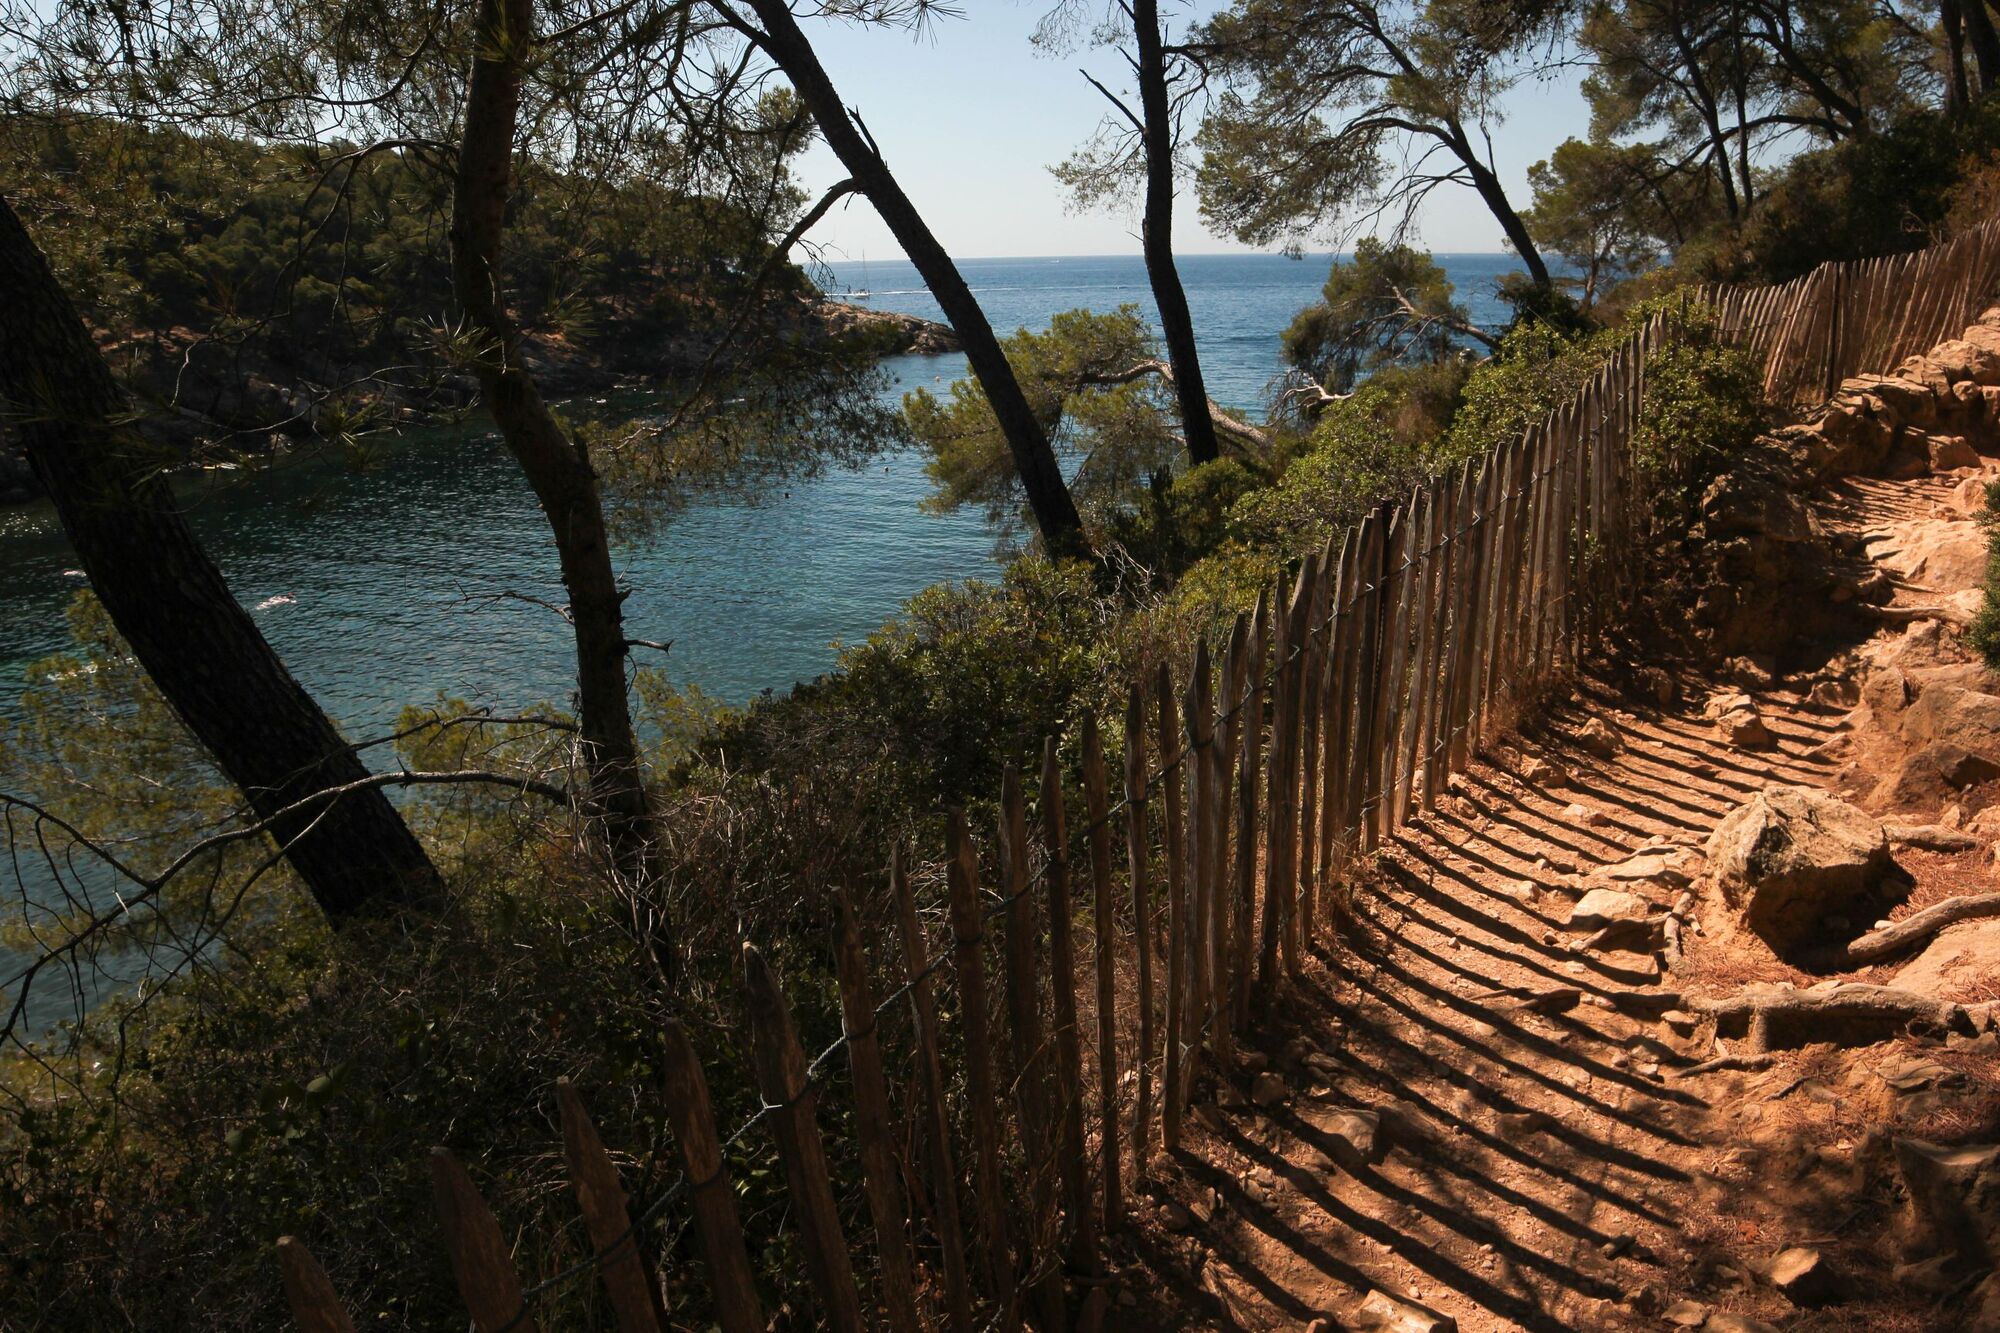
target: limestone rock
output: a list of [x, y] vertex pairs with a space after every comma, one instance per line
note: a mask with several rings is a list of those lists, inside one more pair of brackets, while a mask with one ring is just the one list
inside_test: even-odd
[[1778, 1329], [1770, 1323], [1737, 1313], [1715, 1312], [1710, 1315], [1702, 1327], [1703, 1333], [1779, 1333]]
[[1968, 337], [1941, 343], [1925, 356], [1951, 382], [1967, 381], [1980, 385], [2000, 384], [2000, 347], [1994, 346], [1993, 330], [1975, 326], [1967, 330]]
[[1937, 416], [1937, 404], [1934, 390], [1922, 382], [1899, 375], [1875, 378], [1869, 387], [1874, 396], [1881, 401], [1888, 416], [1902, 423], [1921, 427], [1934, 424]]
[[1571, 931], [1597, 931], [1615, 923], [1641, 920], [1650, 913], [1650, 904], [1636, 895], [1619, 889], [1602, 887], [1589, 890], [1571, 909], [1567, 924]]
[[1965, 1333], [2000, 1333], [2000, 1273], [1988, 1275], [1974, 1290], [1968, 1300], [1962, 1314]]
[[1731, 658], [1722, 666], [1721, 675], [1732, 683], [1746, 690], [1763, 690], [1771, 688], [1776, 678], [1776, 661], [1768, 656], [1753, 655]]
[[1985, 754], [1975, 753], [1952, 741], [1935, 741], [1905, 757], [1894, 772], [1884, 777], [1874, 790], [1870, 799], [1879, 806], [1903, 806], [1931, 803], [1964, 789], [2000, 778], [2000, 763]]
[[1956, 1253], [1933, 1256], [1920, 1261], [1895, 1265], [1891, 1273], [1892, 1280], [1897, 1284], [1933, 1297], [1941, 1297], [1949, 1293], [1958, 1283], [1954, 1272]]
[[1341, 1167], [1350, 1172], [1381, 1161], [1387, 1150], [1387, 1140], [1379, 1113], [1371, 1110], [1334, 1108], [1313, 1110], [1307, 1117], [1307, 1122], [1325, 1140], [1317, 1145]]
[[2000, 917], [1955, 924], [1936, 935], [1916, 957], [1902, 967], [1889, 982], [1891, 986], [1955, 1002], [1968, 1003], [1987, 998], [2000, 974]]
[[1892, 525], [1886, 533], [1886, 548], [1876, 553], [1880, 565], [1911, 584], [1947, 592], [1981, 585], [1986, 557], [1986, 535], [1980, 526], [1961, 518], [1913, 520]]
[[1702, 520], [1712, 535], [1758, 535], [1782, 541], [1803, 541], [1809, 539], [1813, 530], [1805, 508], [1794, 491], [1785, 484], [1783, 477], [1762, 468], [1733, 468], [1713, 481], [1700, 500]]
[[1850, 678], [1817, 681], [1811, 689], [1809, 698], [1812, 703], [1821, 707], [1836, 709], [1851, 709], [1859, 705], [1861, 698], [1859, 686]]
[[1521, 768], [1521, 777], [1528, 783], [1546, 788], [1561, 788], [1569, 785], [1569, 775], [1560, 765], [1539, 757], [1526, 759]]
[[1267, 1070], [1256, 1075], [1252, 1085], [1251, 1100], [1259, 1107], [1269, 1108], [1284, 1100], [1289, 1092], [1282, 1077], [1273, 1072]]
[[1634, 688], [1662, 707], [1671, 706], [1679, 696], [1679, 688], [1673, 676], [1664, 669], [1657, 667], [1640, 667], [1633, 671]]
[[1712, 697], [1704, 709], [1705, 715], [1714, 720], [1718, 734], [1727, 744], [1739, 749], [1768, 749], [1776, 746], [1776, 738], [1764, 722], [1755, 702], [1746, 694], [1739, 691], [1728, 691]]
[[1931, 472], [1939, 473], [1979, 467], [1979, 456], [1964, 436], [1956, 435], [1931, 435], [1926, 441]]
[[1579, 827], [1600, 827], [1610, 822], [1609, 816], [1602, 811], [1586, 806], [1579, 802], [1574, 802], [1564, 808], [1562, 818], [1571, 825]]
[[2000, 696], [1933, 679], [1924, 685], [1902, 716], [1901, 727], [1907, 739], [1918, 744], [1941, 741], [1954, 743], [1971, 752], [1986, 754], [1989, 758], [2000, 759]]
[[1810, 1306], [1827, 1303], [1838, 1295], [1838, 1284], [1828, 1262], [1818, 1250], [1805, 1247], [1793, 1247], [1780, 1252], [1773, 1261], [1770, 1273], [1772, 1284], [1795, 1305]]
[[1663, 1311], [1662, 1316], [1668, 1323], [1677, 1327], [1694, 1329], [1702, 1326], [1707, 1319], [1710, 1311], [1708, 1306], [1697, 1301], [1682, 1299], [1671, 1304]]
[[1400, 1299], [1378, 1290], [1370, 1293], [1353, 1315], [1349, 1325], [1356, 1330], [1375, 1330], [1381, 1333], [1458, 1333], [1455, 1319], [1428, 1309], [1413, 1302]]
[[1840, 914], [1864, 901], [1890, 867], [1888, 841], [1881, 824], [1861, 810], [1825, 792], [1805, 787], [1771, 787], [1753, 796], [1719, 823], [1707, 845], [1708, 862], [1726, 901], [1740, 912], [1750, 929], [1782, 952], [1807, 941], [1827, 916]]
[[1613, 758], [1625, 749], [1624, 741], [1613, 729], [1600, 718], [1592, 718], [1581, 728], [1575, 741], [1580, 748], [1597, 757], [1607, 759]]
[[1895, 1162], [1909, 1200], [1912, 1239], [1922, 1248], [1939, 1253], [1950, 1250], [1991, 1264], [2000, 1252], [2000, 1145], [1990, 1144], [1946, 1147], [1915, 1139], [1896, 1139], [1892, 1145]]
[[1667, 846], [1643, 849], [1622, 861], [1600, 867], [1590, 873], [1585, 882], [1587, 887], [1625, 887], [1637, 884], [1654, 884], [1666, 889], [1680, 889], [1691, 883], [1699, 868], [1699, 854], [1693, 847]]

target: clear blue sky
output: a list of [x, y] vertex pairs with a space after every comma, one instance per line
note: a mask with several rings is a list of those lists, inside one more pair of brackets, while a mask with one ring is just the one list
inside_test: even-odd
[[[845, 102], [858, 108], [891, 166], [950, 252], [959, 257], [1138, 253], [1136, 217], [1073, 213], [1048, 170], [1088, 137], [1108, 105], [1077, 71], [1082, 65], [1115, 90], [1125, 93], [1129, 79], [1116, 53], [1086, 49], [1067, 59], [1049, 58], [1029, 43], [1049, 0], [961, 0], [965, 18], [940, 20], [922, 35], [810, 20], [805, 25]], [[1588, 116], [1578, 88], [1582, 72], [1570, 69], [1557, 84], [1528, 83], [1513, 90], [1494, 145], [1496, 163], [1518, 207], [1528, 203], [1525, 171], [1567, 137], [1587, 134]], [[1498, 228], [1472, 192], [1451, 187], [1435, 192], [1421, 217], [1422, 241], [1439, 252], [1494, 252], [1505, 248]], [[893, 258], [901, 251], [866, 201], [849, 197], [811, 235], [830, 259]], [[1176, 249], [1188, 253], [1236, 252], [1247, 248], [1206, 231], [1185, 189], [1176, 221]], [[800, 172], [808, 188], [824, 189], [845, 175], [831, 151], [816, 144]]]

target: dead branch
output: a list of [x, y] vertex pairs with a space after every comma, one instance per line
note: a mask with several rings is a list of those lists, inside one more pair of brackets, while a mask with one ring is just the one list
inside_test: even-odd
[[1905, 919], [1850, 942], [1843, 951], [1842, 962], [1854, 967], [1871, 965], [1927, 941], [1943, 929], [1958, 922], [2000, 915], [2000, 893], [1955, 897], [1922, 910]]
[[1672, 1071], [1674, 1078], [1688, 1078], [1711, 1072], [1726, 1071], [1754, 1071], [1769, 1068], [1775, 1061], [1775, 1057], [1768, 1053], [1753, 1054], [1725, 1054], [1685, 1068]]
[[[1162, 359], [1145, 359], [1119, 371], [1091, 372], [1081, 377], [1080, 384], [1093, 387], [1113, 387], [1134, 382], [1142, 378], [1157, 377], [1172, 387], [1176, 382], [1170, 363]], [[1247, 447], [1260, 452], [1268, 451], [1270, 443], [1269, 432], [1233, 416], [1211, 398], [1208, 402], [1209, 416], [1218, 434], [1227, 436], [1241, 449]]]
[[1286, 388], [1280, 398], [1280, 407], [1297, 402], [1300, 413], [1307, 417], [1315, 416], [1329, 407], [1352, 398], [1352, 393], [1332, 393], [1316, 380], [1307, 379], [1302, 383]]

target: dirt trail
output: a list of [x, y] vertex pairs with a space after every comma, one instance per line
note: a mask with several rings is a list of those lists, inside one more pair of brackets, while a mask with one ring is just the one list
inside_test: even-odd
[[[1354, 897], [1356, 920], [1285, 995], [1271, 1032], [1228, 1087], [1197, 1108], [1195, 1130], [1178, 1161], [1164, 1163], [1126, 1247], [1156, 1284], [1114, 1305], [1118, 1327], [1364, 1328], [1368, 1294], [1385, 1291], [1454, 1318], [1460, 1331], [1730, 1328], [1730, 1311], [1786, 1328], [1891, 1330], [1953, 1327], [1889, 1280], [1888, 1201], [1867, 1194], [1856, 1161], [1869, 1126], [1898, 1117], [1898, 1105], [1871, 1070], [1899, 1054], [1893, 1043], [1858, 1051], [1807, 1047], [1760, 1071], [1681, 1075], [1714, 1051], [1674, 1016], [1653, 953], [1579, 953], [1567, 923], [1580, 876], [1648, 850], [1698, 849], [1727, 812], [1769, 783], [1851, 788], [1865, 776], [1843, 754], [1846, 709], [1812, 702], [1808, 672], [1749, 691], [1777, 744], [1757, 751], [1726, 744], [1702, 705], [1732, 683], [1639, 673], [1665, 704], [1590, 678], [1455, 782], [1435, 813], [1406, 829]], [[1970, 475], [1901, 482], [1844, 480], [1814, 502], [1818, 518], [1857, 563], [1886, 554], [1866, 538], [1944, 509]], [[1814, 1242], [1849, 1275], [1849, 1299], [1805, 1316], [1757, 1274], [1777, 1250]], [[1815, 979], [1768, 958], [1748, 961], [1690, 938], [1688, 971], [1668, 983], [1727, 993], [1748, 980]], [[1951, 591], [1897, 575], [1892, 610], [1856, 609], [1890, 634]], [[1929, 860], [1912, 873], [1994, 887], [1982, 850]], [[1284, 1096], [1261, 1108], [1252, 1100], [1263, 1061], [1285, 1081]], [[1365, 1129], [1349, 1111], [1379, 1111], [1381, 1142], [1367, 1152]], [[1619, 744], [1582, 734], [1592, 718], [1610, 725]], [[1990, 1056], [1974, 1087], [1994, 1107]], [[1911, 1114], [1966, 1115], [1956, 1104], [1908, 1108]]]

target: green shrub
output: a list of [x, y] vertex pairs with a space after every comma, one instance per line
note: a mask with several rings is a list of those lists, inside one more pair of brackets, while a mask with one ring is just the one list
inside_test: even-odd
[[1988, 483], [1980, 518], [1987, 534], [1988, 552], [1983, 584], [1982, 604], [1968, 631], [1968, 641], [1991, 667], [2000, 668], [2000, 482]]
[[1657, 499], [1656, 514], [1663, 523], [1688, 520], [1703, 490], [1749, 447], [1766, 425], [1768, 410], [1762, 395], [1762, 374], [1753, 356], [1718, 341], [1713, 309], [1678, 297], [1668, 297], [1635, 310], [1634, 319], [1644, 319], [1656, 309], [1667, 316], [1668, 339], [1648, 357], [1645, 388], [1634, 430], [1633, 449], [1641, 468], [1651, 478]]
[[1451, 422], [1448, 452], [1455, 458], [1477, 458], [1521, 437], [1527, 430], [1543, 421], [1554, 408], [1574, 397], [1601, 365], [1608, 350], [1605, 338], [1583, 339], [1558, 324], [1530, 320], [1507, 332], [1496, 354], [1473, 370], [1462, 391], [1463, 404]]

